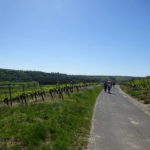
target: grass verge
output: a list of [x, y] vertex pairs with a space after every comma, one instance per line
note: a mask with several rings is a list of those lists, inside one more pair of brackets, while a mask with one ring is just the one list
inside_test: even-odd
[[29, 106], [20, 106], [9, 108], [0, 108], [0, 149], [7, 150], [67, 150], [83, 150], [86, 148], [88, 141], [88, 137], [90, 130], [91, 120], [94, 106], [96, 99], [98, 95], [102, 89], [102, 87], [96, 87], [96, 88], [88, 90], [73, 94], [67, 97], [62, 101], [54, 103], [42, 103], [36, 104]]
[[150, 104], [150, 89], [149, 91], [142, 89], [140, 89], [136, 90], [129, 87], [130, 86], [121, 85], [121, 87], [124, 91], [130, 95], [135, 98], [142, 103], [146, 104]]

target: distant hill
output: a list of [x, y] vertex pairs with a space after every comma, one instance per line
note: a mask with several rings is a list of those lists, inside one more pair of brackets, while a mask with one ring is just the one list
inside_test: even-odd
[[79, 75], [70, 75], [59, 73], [48, 73], [37, 71], [28, 71], [18, 70], [4, 69], [0, 69], [0, 81], [37, 81], [41, 84], [56, 84], [57, 82], [62, 83], [68, 83], [72, 82], [76, 83], [81, 82], [104, 82], [106, 80], [113, 80], [117, 82], [121, 82], [131, 80], [140, 79], [140, 77], [121, 76], [97, 76]]

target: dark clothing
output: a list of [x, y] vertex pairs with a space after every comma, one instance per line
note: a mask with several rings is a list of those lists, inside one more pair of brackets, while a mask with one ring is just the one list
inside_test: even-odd
[[107, 82], [105, 82], [104, 85], [104, 90], [106, 93], [107, 89]]
[[109, 94], [113, 85], [114, 84], [110, 81], [108, 81], [104, 83], [104, 91], [107, 92], [107, 89]]
[[110, 93], [111, 87], [108, 87], [108, 93]]
[[107, 84], [108, 93], [110, 93], [110, 91], [112, 87], [112, 82], [108, 81]]

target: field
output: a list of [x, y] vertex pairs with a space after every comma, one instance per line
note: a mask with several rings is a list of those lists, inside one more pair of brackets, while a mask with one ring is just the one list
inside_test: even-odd
[[0, 110], [1, 115], [0, 118], [0, 149], [7, 150], [50, 150], [85, 150], [88, 142], [88, 137], [90, 130], [91, 119], [96, 98], [102, 89], [102, 87], [95, 87], [97, 88], [79, 91], [65, 96], [63, 100], [56, 101], [52, 103], [50, 102], [42, 102], [27, 106], [23, 105], [12, 107], [2, 107]]
[[150, 79], [148, 78], [144, 78], [146, 79], [137, 80], [124, 83], [121, 85], [122, 89], [126, 91], [127, 93], [136, 98], [140, 101], [145, 104], [150, 104]]

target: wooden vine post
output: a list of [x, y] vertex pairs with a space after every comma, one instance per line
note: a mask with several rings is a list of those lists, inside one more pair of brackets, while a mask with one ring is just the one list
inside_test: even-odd
[[9, 86], [9, 94], [11, 106], [12, 106], [12, 97], [11, 88], [11, 84], [7, 85]]
[[25, 86], [26, 85], [22, 84], [23, 95], [25, 92]]

